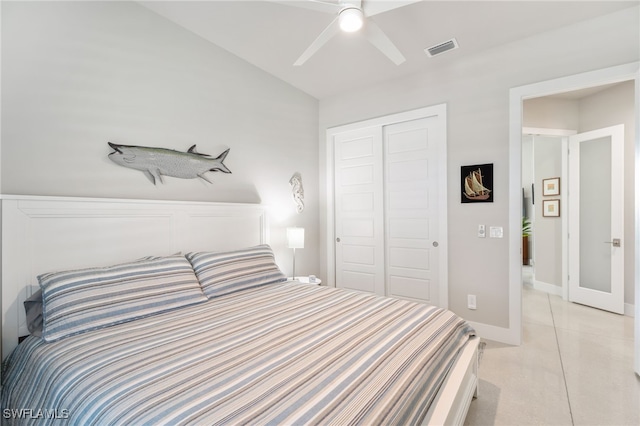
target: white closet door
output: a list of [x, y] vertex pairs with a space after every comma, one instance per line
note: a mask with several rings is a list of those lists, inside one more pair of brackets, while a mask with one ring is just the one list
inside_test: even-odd
[[385, 126], [383, 130], [385, 177], [384, 181], [385, 199], [386, 262], [385, 268], [387, 291], [388, 296], [439, 304], [438, 279], [439, 275], [438, 208], [438, 150], [436, 133], [437, 117], [433, 117]]
[[339, 287], [385, 295], [384, 272], [383, 176], [381, 127], [372, 127], [337, 134], [334, 140], [335, 168], [335, 220], [336, 286]]

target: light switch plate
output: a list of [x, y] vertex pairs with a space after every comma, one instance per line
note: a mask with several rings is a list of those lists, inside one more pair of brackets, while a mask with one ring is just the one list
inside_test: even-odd
[[490, 229], [490, 238], [503, 238], [503, 227], [497, 227], [491, 226]]
[[468, 309], [474, 310], [477, 308], [476, 301], [476, 296], [474, 295], [469, 294], [468, 297]]

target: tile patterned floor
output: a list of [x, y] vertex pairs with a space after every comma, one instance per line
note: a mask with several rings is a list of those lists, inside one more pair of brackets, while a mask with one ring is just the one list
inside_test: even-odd
[[518, 347], [487, 341], [480, 365], [480, 396], [472, 402], [465, 424], [473, 425], [640, 425], [640, 378], [633, 371], [633, 318], [618, 315], [563, 301], [560, 297], [537, 291], [525, 285], [523, 292], [523, 344]]

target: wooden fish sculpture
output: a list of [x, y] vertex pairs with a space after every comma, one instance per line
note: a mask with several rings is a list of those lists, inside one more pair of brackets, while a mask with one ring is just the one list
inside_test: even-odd
[[162, 175], [185, 179], [201, 178], [210, 184], [212, 182], [203, 175], [209, 171], [215, 172], [232, 173], [223, 163], [230, 150], [226, 150], [216, 158], [196, 152], [196, 145], [191, 146], [187, 152], [182, 152], [170, 149], [150, 147], [123, 145], [107, 142], [114, 151], [109, 154], [109, 159], [119, 165], [141, 171], [154, 185], [159, 181], [163, 183]]

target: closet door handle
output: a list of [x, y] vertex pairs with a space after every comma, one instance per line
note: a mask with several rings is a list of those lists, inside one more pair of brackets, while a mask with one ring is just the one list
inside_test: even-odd
[[438, 247], [439, 245], [440, 244], [436, 241], [435, 241], [432, 243], [433, 247]]
[[340, 243], [339, 242], [341, 241], [340, 238], [336, 238], [336, 242]]

